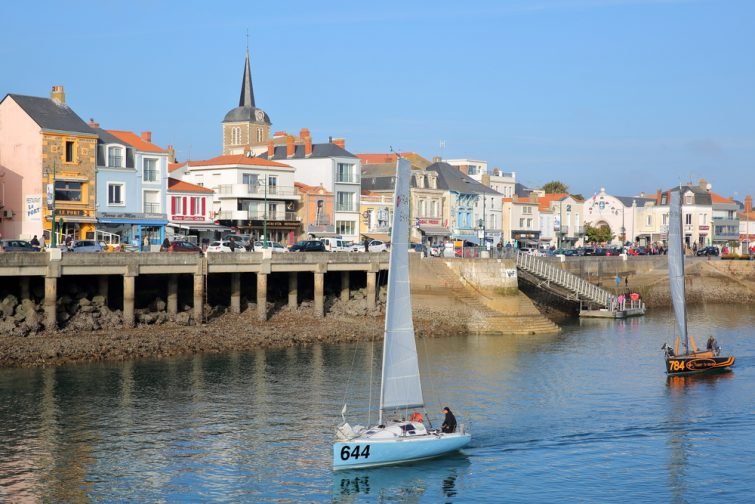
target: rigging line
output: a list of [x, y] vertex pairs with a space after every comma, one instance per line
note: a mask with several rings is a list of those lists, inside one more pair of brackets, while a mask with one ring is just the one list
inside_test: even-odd
[[355, 344], [351, 367], [348, 379], [343, 401], [345, 406], [351, 385], [354, 374], [355, 361], [359, 346], [359, 344]]
[[[437, 390], [435, 386], [435, 382], [433, 376], [431, 365], [429, 361], [429, 352], [427, 346], [427, 336], [421, 338], [423, 343], [425, 364], [428, 373], [427, 373], [430, 386], [430, 394], [435, 400], [437, 404], [441, 403], [439, 396], [437, 394]], [[427, 413], [427, 408], [425, 407], [426, 416], [427, 416], [429, 421], [429, 416]]]
[[369, 389], [368, 411], [367, 426], [370, 427], [371, 425], [371, 414], [373, 405], [372, 402], [373, 385], [374, 367], [374, 333], [371, 339], [369, 365], [370, 384]]

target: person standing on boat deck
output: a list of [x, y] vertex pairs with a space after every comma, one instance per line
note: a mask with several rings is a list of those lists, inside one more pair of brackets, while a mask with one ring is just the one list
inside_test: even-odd
[[707, 350], [712, 351], [717, 356], [720, 352], [720, 348], [715, 338], [712, 335], [708, 337], [707, 344]]
[[444, 407], [442, 411], [445, 415], [444, 421], [442, 425], [442, 433], [451, 433], [455, 432], [457, 424], [455, 417], [451, 411], [448, 407]]

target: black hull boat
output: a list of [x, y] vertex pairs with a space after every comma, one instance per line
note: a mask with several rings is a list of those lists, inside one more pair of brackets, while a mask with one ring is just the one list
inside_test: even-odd
[[735, 362], [735, 356], [721, 356], [718, 344], [712, 335], [707, 339], [706, 350], [699, 350], [694, 338], [688, 333], [687, 321], [684, 265], [684, 252], [682, 244], [682, 188], [669, 192], [668, 270], [669, 274], [669, 286], [676, 324], [676, 340], [674, 348], [666, 344], [661, 347], [665, 352], [666, 371], [669, 376], [676, 376], [729, 371]]

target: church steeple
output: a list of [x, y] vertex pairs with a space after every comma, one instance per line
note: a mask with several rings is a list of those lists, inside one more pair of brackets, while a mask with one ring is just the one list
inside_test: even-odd
[[254, 95], [251, 76], [249, 50], [247, 46], [244, 71], [243, 75], [241, 91], [239, 103], [239, 107], [246, 107], [255, 108], [255, 104]]

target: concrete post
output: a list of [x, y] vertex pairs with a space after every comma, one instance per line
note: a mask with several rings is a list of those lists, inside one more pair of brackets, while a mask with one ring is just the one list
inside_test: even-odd
[[204, 275], [200, 274], [194, 274], [193, 318], [196, 325], [203, 324], [204, 286]]
[[44, 311], [45, 315], [45, 328], [48, 330], [53, 330], [57, 328], [56, 321], [57, 293], [57, 277], [45, 277]]
[[376, 288], [377, 272], [367, 272], [367, 302], [368, 310], [372, 311], [376, 309], [377, 306], [376, 301]]
[[241, 312], [241, 292], [240, 273], [231, 273], [231, 288], [230, 309], [231, 313], [238, 314]]
[[267, 299], [267, 287], [268, 273], [257, 273], [257, 318], [262, 321], [267, 320], [267, 309], [266, 305]]
[[324, 317], [324, 278], [325, 274], [316, 272], [314, 274], [314, 312], [315, 316], [320, 318]]
[[105, 302], [107, 306], [107, 304], [109, 285], [109, 277], [106, 275], [100, 275], [98, 278], [98, 295], [99, 295], [105, 298]]
[[19, 282], [20, 280], [20, 300], [29, 299], [30, 297], [30, 280], [28, 276], [21, 276]]
[[135, 298], [135, 276], [123, 275], [123, 322], [125, 327], [133, 327], [135, 322], [134, 318]]
[[290, 272], [288, 275], [288, 306], [291, 308], [296, 308], [298, 305], [298, 272]]
[[350, 284], [349, 286], [350, 278], [350, 271], [341, 271], [341, 288], [340, 299], [344, 302], [348, 302], [350, 294]]
[[178, 306], [178, 280], [177, 275], [173, 274], [169, 276], [168, 282], [167, 303], [167, 309], [168, 315], [170, 320], [174, 320], [177, 314]]

